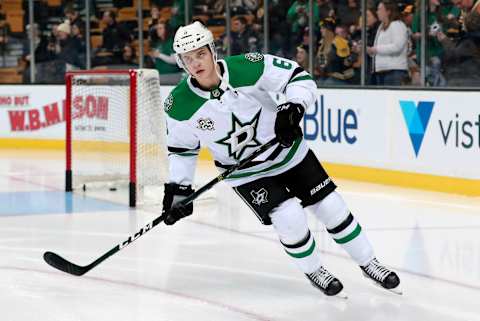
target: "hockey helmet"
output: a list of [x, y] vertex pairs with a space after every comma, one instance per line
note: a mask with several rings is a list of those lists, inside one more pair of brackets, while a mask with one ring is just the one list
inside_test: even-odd
[[192, 51], [205, 46], [208, 46], [212, 54], [214, 62], [218, 61], [217, 60], [217, 56], [215, 48], [214, 38], [212, 32], [208, 29], [199, 21], [195, 21], [194, 23], [184, 26], [180, 27], [177, 31], [174, 38], [173, 47], [176, 54], [175, 56], [178, 66], [184, 69], [188, 72], [180, 55]]

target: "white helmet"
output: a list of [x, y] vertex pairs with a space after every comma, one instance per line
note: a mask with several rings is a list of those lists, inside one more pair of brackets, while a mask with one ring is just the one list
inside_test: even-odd
[[188, 72], [182, 60], [180, 55], [197, 49], [202, 47], [208, 45], [213, 57], [214, 63], [217, 61], [217, 56], [215, 48], [214, 39], [212, 32], [205, 27], [201, 22], [197, 21], [193, 23], [186, 26], [180, 27], [177, 31], [174, 38], [173, 47], [176, 54], [175, 56], [178, 66], [184, 69]]

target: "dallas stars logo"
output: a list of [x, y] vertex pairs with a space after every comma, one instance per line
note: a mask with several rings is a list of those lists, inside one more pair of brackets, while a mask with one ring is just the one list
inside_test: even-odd
[[239, 160], [247, 148], [254, 148], [262, 145], [256, 138], [257, 131], [257, 127], [261, 111], [259, 110], [257, 114], [253, 118], [250, 122], [242, 123], [232, 112], [232, 130], [228, 133], [226, 137], [215, 142], [219, 144], [226, 145], [228, 149], [229, 156], [235, 158], [233, 159]]

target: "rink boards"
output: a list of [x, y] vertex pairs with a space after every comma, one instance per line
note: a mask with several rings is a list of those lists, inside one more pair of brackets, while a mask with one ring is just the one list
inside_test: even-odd
[[[478, 104], [480, 96], [479, 92], [369, 89], [319, 89], [317, 102], [307, 110], [303, 121], [304, 135], [310, 146], [325, 164], [332, 176], [476, 196], [480, 195], [480, 115]], [[63, 109], [65, 90], [64, 86], [0, 86], [0, 147], [15, 148], [64, 149], [65, 126]], [[85, 117], [95, 117], [97, 110], [94, 104], [100, 97], [85, 97]], [[162, 98], [166, 98], [172, 87], [162, 87]], [[208, 152], [203, 151], [200, 157], [209, 158]], [[273, 97], [280, 101], [283, 97]]]

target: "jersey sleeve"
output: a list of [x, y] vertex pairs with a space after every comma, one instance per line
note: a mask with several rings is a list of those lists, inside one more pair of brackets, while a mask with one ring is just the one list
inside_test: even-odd
[[285, 93], [287, 101], [301, 104], [306, 109], [315, 102], [317, 95], [317, 87], [310, 74], [301, 67], [294, 61], [271, 55], [264, 55], [264, 69], [262, 77], [259, 80], [259, 84], [261, 88], [267, 91]]
[[190, 127], [187, 122], [176, 120], [167, 116], [167, 142], [169, 166], [169, 182], [185, 185], [191, 185], [194, 178], [196, 163], [200, 149], [200, 141], [192, 132]]

